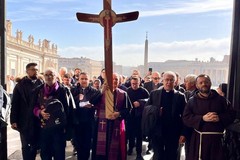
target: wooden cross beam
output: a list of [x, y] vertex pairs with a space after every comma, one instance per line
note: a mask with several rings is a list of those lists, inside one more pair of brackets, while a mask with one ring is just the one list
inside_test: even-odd
[[[105, 64], [106, 78], [105, 80], [109, 87], [111, 93], [113, 92], [112, 79], [113, 69], [112, 62], [113, 64], [112, 55], [112, 27], [117, 23], [131, 21], [136, 20], [138, 17], [139, 13], [138, 11], [120, 14], [117, 14], [112, 10], [111, 5], [111, 0], [103, 0], [103, 7], [104, 9], [97, 15], [93, 14], [81, 13], [76, 13], [77, 19], [80, 21], [84, 22], [97, 23], [101, 24], [102, 27], [104, 27], [104, 50]], [[112, 106], [113, 104], [113, 95], [109, 95], [109, 92], [107, 96], [106, 94], [106, 98], [110, 98], [105, 102], [110, 102]]]

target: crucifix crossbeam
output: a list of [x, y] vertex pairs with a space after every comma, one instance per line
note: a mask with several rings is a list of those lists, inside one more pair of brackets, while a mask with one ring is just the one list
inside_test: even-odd
[[139, 12], [138, 11], [120, 14], [117, 14], [112, 10], [111, 5], [111, 0], [103, 0], [103, 8], [104, 8], [98, 15], [94, 14], [82, 13], [76, 13], [77, 18], [78, 20], [83, 22], [98, 23], [104, 28], [104, 50], [105, 64], [106, 78], [105, 80], [109, 87], [110, 91], [106, 93], [106, 103], [110, 103], [111, 107], [107, 107], [106, 108], [106, 117], [108, 117], [108, 111], [109, 113], [113, 112], [113, 96], [112, 91], [113, 91], [112, 80], [113, 67], [112, 64], [113, 63], [112, 56], [112, 28], [116, 23], [132, 21], [137, 19], [139, 14]]

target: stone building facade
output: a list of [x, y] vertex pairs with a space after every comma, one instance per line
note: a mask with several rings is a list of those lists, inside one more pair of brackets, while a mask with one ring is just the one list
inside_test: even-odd
[[[84, 57], [76, 58], [78, 57], [72, 58], [68, 58], [60, 57], [59, 60], [58, 64], [59, 68], [58, 69], [62, 68], [60, 67], [65, 67], [69, 70], [67, 71], [74, 71], [75, 68], [79, 68], [83, 71], [88, 73], [90, 77], [96, 76], [97, 77], [99, 76], [101, 71], [104, 67], [104, 61], [98, 61], [94, 60]], [[121, 65], [116, 65], [114, 62], [113, 64], [113, 72], [116, 72], [120, 74], [123, 74], [123, 68], [125, 68]]]
[[25, 73], [25, 65], [31, 62], [34, 62], [38, 64], [40, 72], [43, 72], [46, 68], [51, 67], [52, 67], [56, 69], [58, 68], [58, 60], [59, 56], [57, 53], [57, 45], [53, 44], [50, 44], [50, 41], [45, 39], [40, 41], [40, 38], [36, 44], [33, 35], [29, 35], [27, 40], [23, 40], [22, 35], [23, 37], [23, 32], [19, 30], [17, 30], [15, 35], [12, 34], [12, 23], [9, 19], [6, 22], [6, 63], [7, 65], [6, 70], [6, 74], [15, 76], [24, 75]]
[[[50, 41], [45, 39], [43, 40], [39, 39], [36, 43], [33, 35], [29, 35], [27, 40], [23, 40], [23, 31], [17, 30], [15, 36], [12, 32], [12, 23], [9, 19], [6, 22], [6, 65], [7, 63], [6, 71], [6, 75], [20, 76], [25, 75], [25, 67], [28, 63], [33, 62], [37, 63], [39, 67], [39, 71], [42, 72], [47, 68], [52, 67], [58, 71], [60, 67], [67, 67], [69, 71], [78, 68], [82, 69], [84, 71], [89, 73], [90, 77], [95, 76], [99, 76], [101, 71], [104, 67], [104, 62], [102, 61], [91, 60], [91, 59], [82, 57], [78, 58], [64, 58], [59, 56], [57, 50], [57, 45], [53, 44], [50, 44]], [[117, 70], [118, 73], [122, 73], [122, 66], [114, 65], [114, 70]]]
[[65, 67], [69, 70], [67, 71], [74, 71], [75, 68], [79, 68], [83, 71], [88, 73], [90, 77], [90, 78], [94, 76], [99, 76], [101, 71], [104, 67], [104, 62], [102, 61], [90, 60], [92, 59], [82, 57], [78, 58], [77, 57], [73, 58], [68, 58], [60, 57], [58, 63], [59, 65], [58, 69], [62, 68], [60, 67]]
[[[225, 55], [222, 61], [217, 61], [213, 58], [210, 58], [210, 60], [205, 62], [206, 61], [200, 61], [196, 59], [195, 61], [179, 60], [170, 60], [163, 62], [150, 62], [149, 61], [148, 66], [154, 70], [152, 71], [157, 71], [161, 73], [165, 71], [169, 71], [170, 70], [176, 72], [178, 72], [181, 77], [181, 82], [183, 82], [184, 78], [187, 74], [194, 74], [198, 75], [202, 73], [208, 74], [212, 80], [213, 86], [217, 86], [219, 84], [223, 82], [227, 82], [228, 80], [229, 59], [229, 55]], [[60, 59], [59, 57], [59, 68], [61, 67], [65, 67], [69, 70], [74, 70], [74, 68], [80, 68], [81, 70], [89, 73], [90, 77], [99, 75], [102, 68], [104, 68], [104, 62], [102, 61], [97, 61], [86, 58], [80, 57], [82, 58], [65, 58], [61, 57]], [[142, 65], [135, 67], [130, 67], [126, 66], [116, 65], [113, 62], [113, 71], [126, 76], [130, 76], [131, 75], [133, 70], [136, 69], [140, 71], [141, 77], [145, 77], [146, 73], [144, 73], [144, 65]]]
[[[101, 71], [104, 66], [104, 62], [81, 57], [79, 58], [68, 58], [60, 57], [57, 52], [57, 45], [53, 44], [54, 43], [50, 44], [50, 41], [45, 39], [35, 42], [33, 35], [29, 35], [27, 40], [23, 40], [23, 32], [18, 30], [17, 30], [15, 35], [12, 34], [12, 24], [10, 20], [7, 20], [6, 25], [6, 65], [6, 74], [9, 75], [17, 76], [25, 74], [25, 65], [31, 62], [36, 62], [39, 66], [40, 72], [43, 72], [46, 68], [51, 67], [55, 68], [57, 71], [61, 67], [67, 67], [69, 71], [78, 68], [83, 69], [81, 70], [89, 73], [90, 77], [95, 76], [99, 76]], [[213, 58], [206, 62], [200, 61], [196, 59], [195, 61], [177, 60], [170, 60], [163, 62], [148, 62], [148, 67], [153, 69], [153, 71], [163, 72], [169, 70], [179, 73], [182, 78], [182, 83], [184, 77], [188, 74], [192, 73], [197, 75], [203, 73], [208, 74], [211, 78], [214, 86], [216, 86], [220, 83], [227, 82], [228, 78], [229, 60], [229, 55], [225, 55], [222, 61], [217, 61]], [[130, 76], [133, 69], [138, 69], [142, 73], [142, 77], [144, 77], [146, 73], [145, 73], [143, 64], [137, 67], [129, 67], [113, 64], [113, 71], [123, 75]]]
[[[181, 77], [183, 82], [184, 77], [188, 74], [194, 74], [198, 75], [203, 73], [209, 75], [212, 81], [214, 87], [215, 86], [216, 86], [223, 82], [227, 82], [228, 81], [229, 59], [229, 55], [225, 55], [222, 61], [216, 61], [214, 58], [210, 58], [210, 60], [205, 62], [203, 61], [199, 61], [197, 58], [195, 61], [179, 60], [170, 60], [163, 62], [149, 62], [149, 67], [153, 68], [153, 71], [157, 71], [161, 73], [165, 71], [169, 71], [170, 70], [176, 72], [178, 72]], [[143, 66], [139, 66], [139, 71], [143, 70]]]

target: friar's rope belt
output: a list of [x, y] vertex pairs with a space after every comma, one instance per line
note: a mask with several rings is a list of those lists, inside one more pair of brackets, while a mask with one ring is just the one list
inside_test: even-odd
[[197, 159], [202, 160], [201, 156], [201, 152], [202, 140], [202, 135], [223, 135], [226, 133], [222, 132], [201, 132], [195, 129], [194, 129], [198, 134], [199, 132], [200, 137], [199, 146], [199, 151], [198, 156], [199, 158]]

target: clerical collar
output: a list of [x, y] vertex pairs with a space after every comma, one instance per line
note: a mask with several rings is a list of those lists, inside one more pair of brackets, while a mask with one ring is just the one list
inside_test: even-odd
[[36, 78], [35, 80], [31, 80], [32, 83], [34, 83], [38, 80]]
[[172, 90], [168, 91], [164, 89], [163, 90], [167, 93], [172, 93], [174, 91]]

